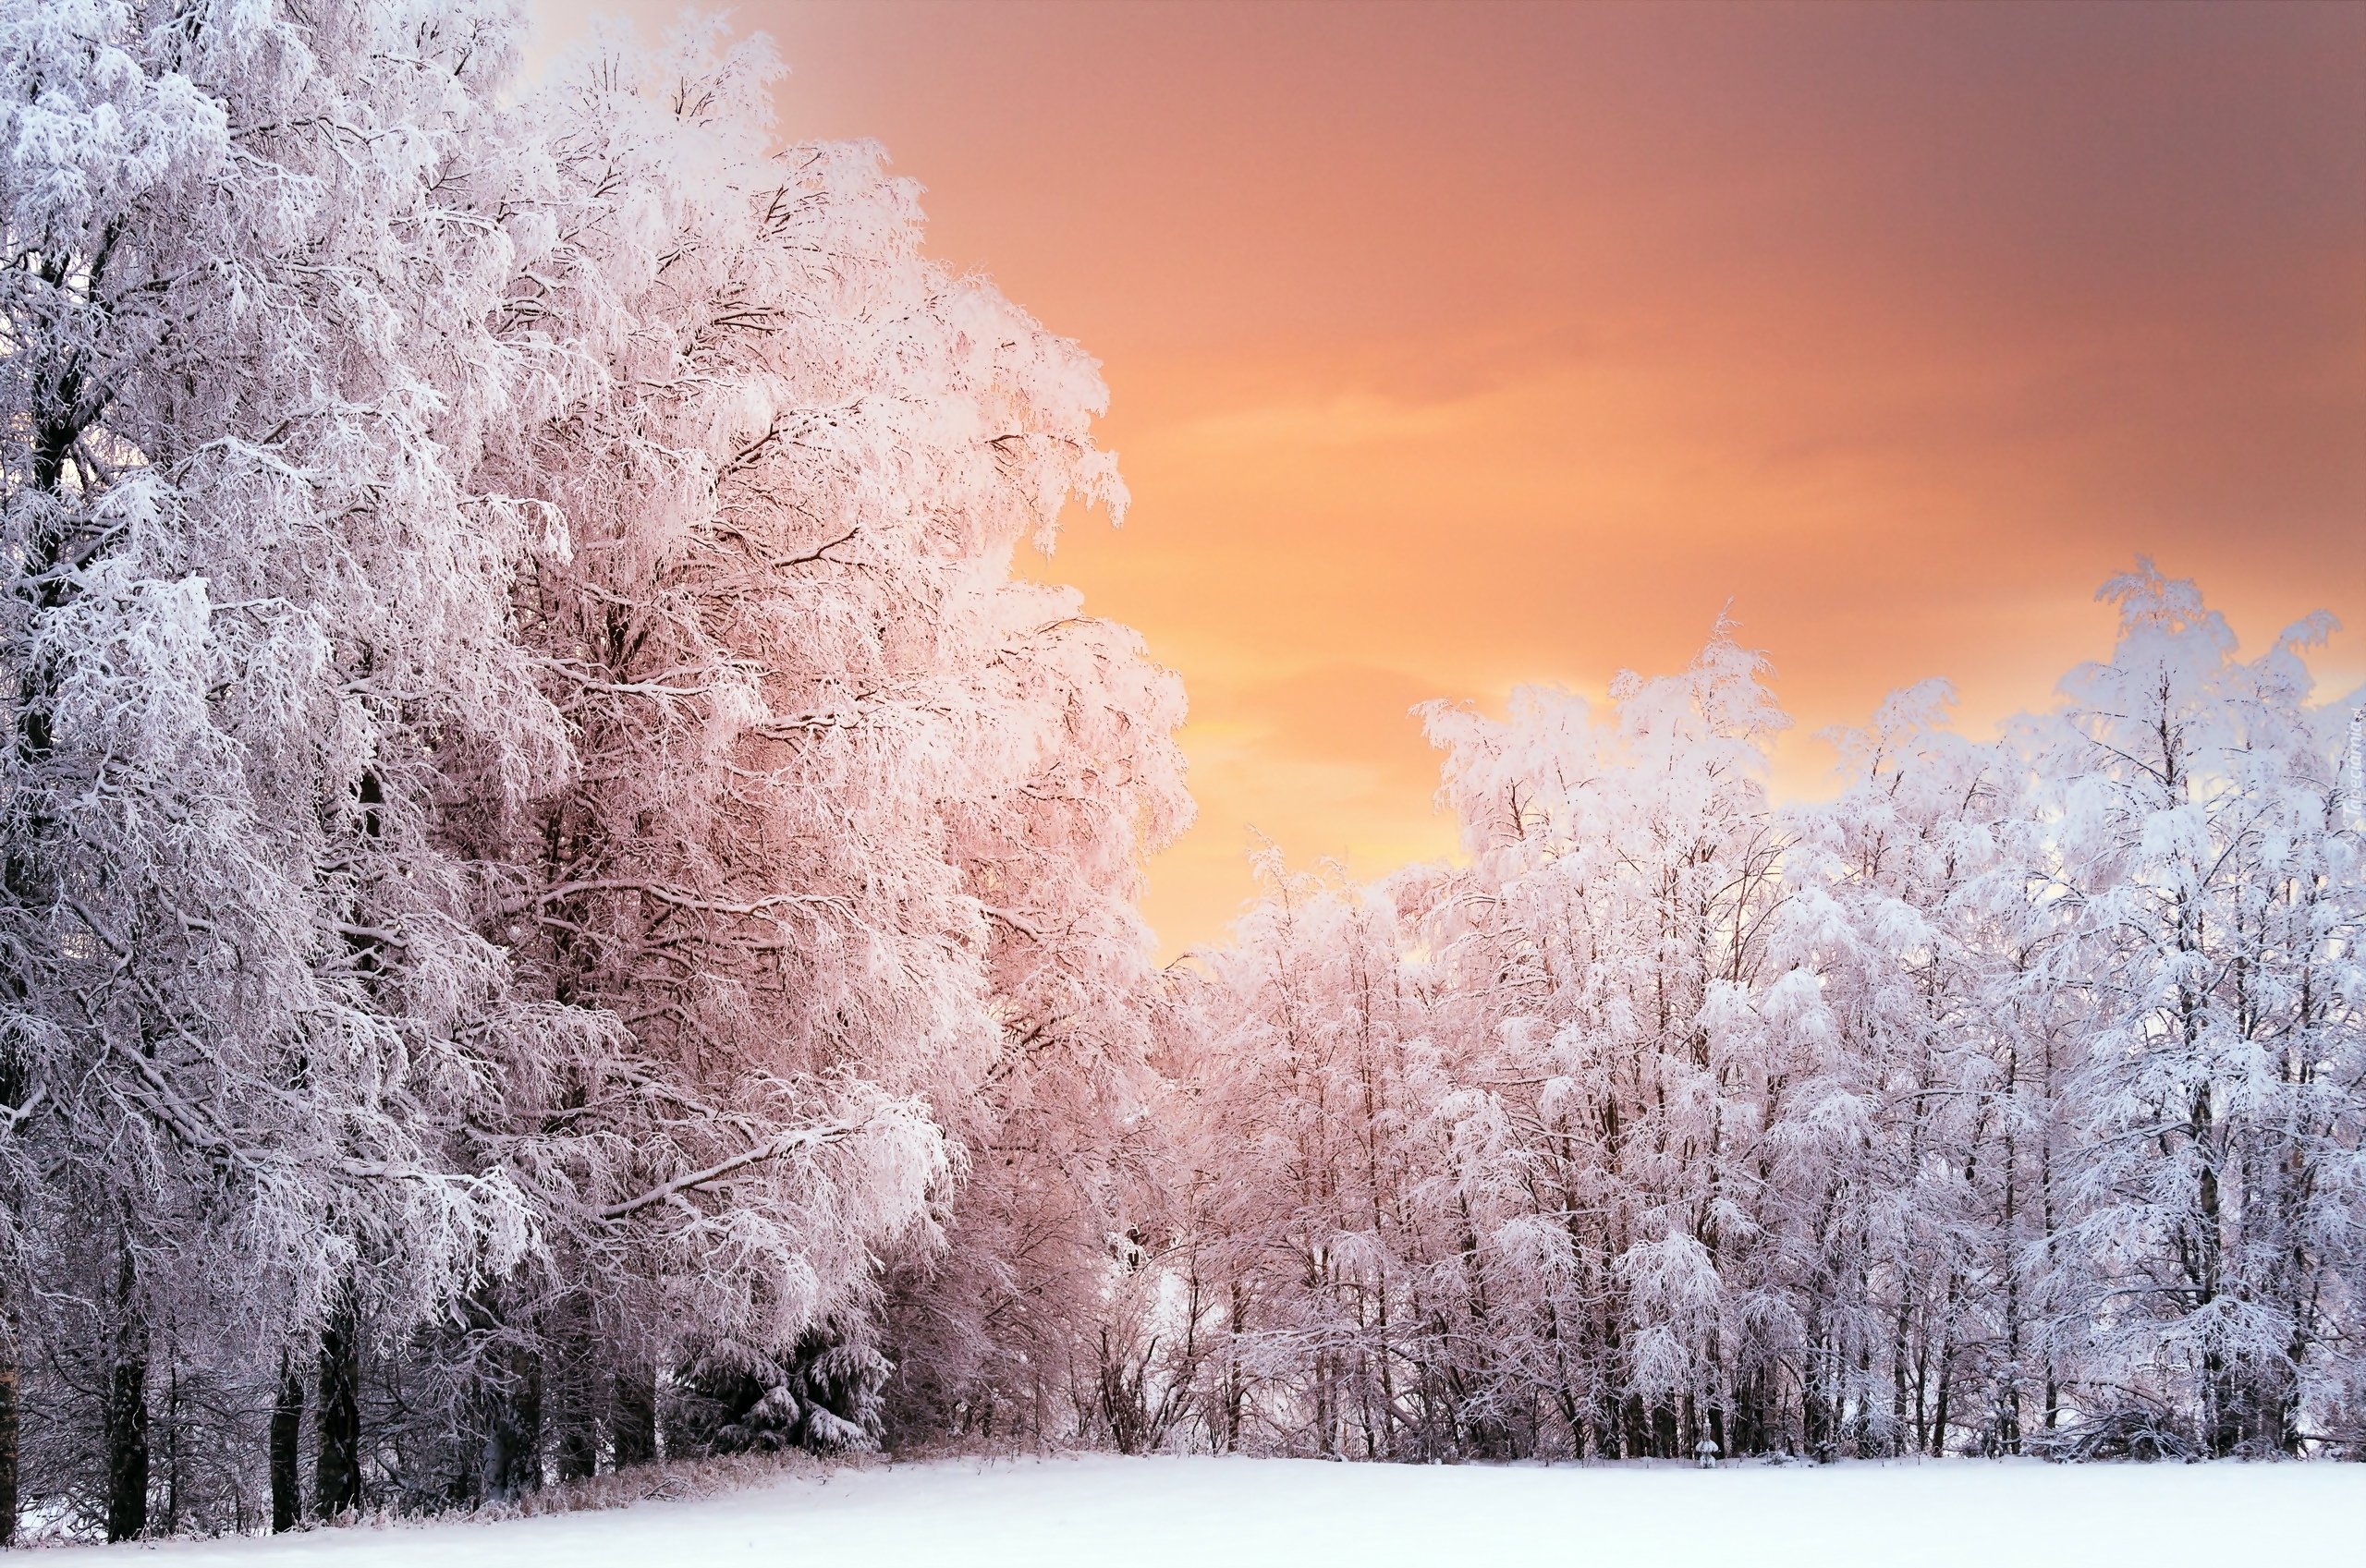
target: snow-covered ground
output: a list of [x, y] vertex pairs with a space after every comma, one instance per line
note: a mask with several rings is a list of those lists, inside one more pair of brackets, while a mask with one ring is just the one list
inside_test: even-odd
[[1692, 1565], [1918, 1568], [2236, 1562], [2299, 1568], [2366, 1563], [2366, 1465], [2327, 1464], [2051, 1466], [2034, 1462], [1733, 1468], [1412, 1467], [1278, 1460], [1096, 1457], [886, 1465], [778, 1481], [719, 1497], [506, 1522], [315, 1532], [278, 1538], [140, 1547], [177, 1568], [238, 1564], [274, 1568], [488, 1568], [548, 1563], [578, 1568], [724, 1568], [736, 1563], [860, 1564], [866, 1568], [1368, 1568], [1515, 1564], [1677, 1568]]

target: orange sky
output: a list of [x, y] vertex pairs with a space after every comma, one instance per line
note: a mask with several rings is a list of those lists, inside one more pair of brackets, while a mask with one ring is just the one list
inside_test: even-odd
[[[1680, 666], [1728, 597], [1800, 724], [1777, 770], [1787, 793], [1824, 790], [1832, 755], [1808, 735], [1863, 716], [1886, 688], [1932, 674], [1956, 680], [1968, 729], [2046, 699], [2060, 673], [2107, 650], [2111, 620], [2092, 591], [2140, 551], [2201, 581], [2252, 648], [2318, 605], [2350, 624], [2317, 666], [2334, 690], [2366, 680], [2366, 6], [1370, 5], [751, 3], [732, 15], [778, 39], [795, 72], [780, 92], [785, 134], [876, 137], [927, 189], [933, 244], [1103, 359], [1115, 398], [1103, 440], [1120, 453], [1137, 505], [1122, 531], [1086, 520], [1039, 570], [1084, 588], [1091, 610], [1131, 623], [1188, 682], [1197, 828], [1153, 864], [1150, 913], [1168, 951], [1216, 938], [1247, 891], [1251, 823], [1301, 861], [1335, 855], [1364, 875], [1452, 847], [1410, 703], [1436, 695], [1497, 702], [1514, 683], [1549, 679], [1597, 693], [1616, 669]], [[540, 3], [554, 37], [591, 9], [624, 10], [651, 32], [676, 6]]]

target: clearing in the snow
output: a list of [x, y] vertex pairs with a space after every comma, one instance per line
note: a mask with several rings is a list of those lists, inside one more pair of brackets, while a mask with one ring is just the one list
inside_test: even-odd
[[2103, 1568], [2170, 1562], [2235, 1562], [2311, 1568], [2361, 1562], [2366, 1465], [2323, 1463], [2053, 1466], [2033, 1461], [1733, 1467], [1485, 1466], [1419, 1467], [1292, 1460], [1085, 1457], [875, 1465], [778, 1480], [728, 1495], [496, 1523], [463, 1522], [142, 1547], [176, 1568], [387, 1568], [418, 1562], [457, 1568], [564, 1563], [572, 1568], [723, 1568], [735, 1563], [861, 1563], [875, 1568], [1055, 1568], [1123, 1563], [1128, 1568], [1376, 1568], [1536, 1563], [1572, 1568], [1741, 1563], [1752, 1568]]

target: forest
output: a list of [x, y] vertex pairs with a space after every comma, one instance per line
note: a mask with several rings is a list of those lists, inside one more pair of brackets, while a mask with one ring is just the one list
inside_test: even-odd
[[1146, 858], [1187, 825], [1181, 679], [1018, 562], [1079, 511], [1125, 512], [1096, 361], [924, 248], [918, 193], [871, 143], [777, 144], [771, 45], [690, 22], [654, 48], [606, 29], [529, 85], [523, 14], [502, 0], [0, 0], [0, 1526], [117, 1539], [463, 1507], [669, 1456], [1022, 1444], [1434, 1461], [1728, 1456], [2366, 1457], [2366, 692], [2318, 701], [2304, 658], [2336, 629], [2319, 614], [2249, 658], [2195, 587], [2142, 561], [2104, 585], [2117, 643], [1991, 741], [1950, 728], [1944, 682], [1906, 687], [1838, 741], [1847, 786], [1816, 804], [1770, 797], [1771, 666], [1722, 619], [1684, 672], [1422, 711], [1464, 854], [1365, 884], [1267, 856], [1231, 942], [1160, 968], [1138, 907]]

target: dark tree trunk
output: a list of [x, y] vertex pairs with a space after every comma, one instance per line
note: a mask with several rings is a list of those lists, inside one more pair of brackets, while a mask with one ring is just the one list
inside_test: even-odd
[[272, 1527], [274, 1533], [291, 1530], [301, 1517], [300, 1466], [300, 1430], [305, 1400], [304, 1384], [292, 1354], [283, 1350], [279, 1389], [271, 1423], [269, 1462], [272, 1493]]
[[116, 1298], [117, 1320], [103, 1402], [103, 1422], [106, 1458], [106, 1531], [110, 1542], [136, 1538], [146, 1531], [150, 1474], [149, 1417], [145, 1385], [147, 1352], [145, 1325], [139, 1318], [137, 1284], [128, 1237], [122, 1240]]
[[2214, 1350], [2205, 1354], [2202, 1395], [2202, 1436], [2212, 1457], [2224, 1458], [2233, 1454], [2240, 1443], [2242, 1432], [2241, 1412], [2236, 1379], [2229, 1372], [2223, 1354]]
[[503, 1385], [490, 1390], [482, 1479], [483, 1494], [492, 1498], [510, 1498], [539, 1488], [542, 1482], [541, 1453], [543, 1380], [540, 1359], [529, 1353], [514, 1353], [511, 1375]]
[[319, 1518], [333, 1519], [357, 1511], [361, 1502], [359, 1326], [357, 1306], [349, 1285], [339, 1296], [322, 1331], [319, 1362], [319, 1392], [316, 1419], [318, 1443], [314, 1489], [314, 1512]]
[[150, 1477], [149, 1413], [146, 1400], [144, 1355], [135, 1354], [128, 1343], [120, 1346], [108, 1379], [104, 1415], [107, 1465], [106, 1538], [112, 1542], [137, 1538], [146, 1531]]
[[1831, 1397], [1826, 1374], [1832, 1357], [1824, 1345], [1819, 1343], [1804, 1372], [1802, 1392], [1802, 1442], [1809, 1457], [1819, 1463], [1828, 1463], [1836, 1457], [1838, 1413]]
[[0, 1308], [0, 1548], [15, 1544], [18, 1517], [18, 1472], [20, 1369], [17, 1317], [12, 1306]]
[[612, 1406], [614, 1465], [617, 1469], [651, 1463], [657, 1458], [657, 1413], [653, 1375], [636, 1371], [615, 1376]]
[[565, 1343], [565, 1355], [553, 1393], [552, 1430], [553, 1464], [556, 1478], [562, 1481], [588, 1478], [597, 1473], [599, 1424], [598, 1399], [599, 1379], [592, 1364], [589, 1344], [579, 1336], [569, 1334]]
[[107, 1538], [111, 1542], [137, 1538], [146, 1530], [150, 1469], [144, 1359], [118, 1360], [111, 1369], [104, 1415], [107, 1454]]

